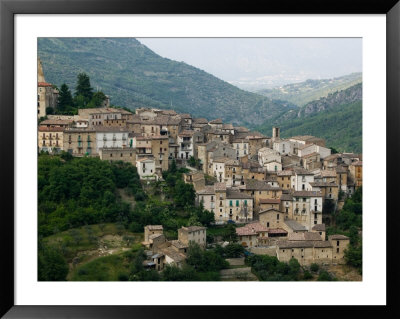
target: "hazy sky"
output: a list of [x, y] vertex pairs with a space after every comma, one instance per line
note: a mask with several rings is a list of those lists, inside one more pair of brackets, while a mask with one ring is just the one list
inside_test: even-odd
[[362, 38], [357, 38], [138, 38], [139, 41], [161, 56], [178, 61], [182, 61], [203, 70], [231, 83], [245, 88], [256, 87], [269, 87], [312, 79], [331, 78], [362, 71]]

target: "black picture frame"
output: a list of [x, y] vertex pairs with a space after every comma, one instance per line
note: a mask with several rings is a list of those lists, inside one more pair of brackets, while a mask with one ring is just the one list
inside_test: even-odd
[[[201, 1], [123, 0], [46, 0], [0, 0], [0, 129], [2, 134], [0, 139], [1, 161], [0, 177], [3, 187], [1, 194], [1, 222], [3, 226], [0, 235], [2, 246], [0, 267], [1, 271], [0, 281], [1, 297], [0, 314], [6, 318], [130, 318], [180, 317], [187, 316], [194, 318], [233, 316], [261, 315], [276, 316], [307, 316], [311, 315], [341, 317], [354, 317], [362, 315], [371, 315], [375, 317], [398, 317], [400, 312], [396, 304], [398, 299], [396, 289], [399, 284], [399, 276], [395, 274], [395, 262], [397, 245], [399, 241], [395, 234], [395, 228], [399, 219], [395, 204], [396, 190], [395, 180], [399, 177], [397, 166], [400, 162], [398, 148], [400, 132], [400, 62], [400, 3], [396, 0], [307, 0], [264, 1], [260, 2], [249, 0], [244, 3], [222, 2], [205, 0]], [[386, 200], [387, 234], [387, 306], [287, 306], [283, 307], [273, 306], [242, 306], [238, 307], [226, 306], [16, 306], [14, 302], [14, 188], [15, 184], [14, 179], [14, 135], [10, 136], [14, 129], [14, 14], [129, 14], [230, 14], [234, 13], [261, 14], [385, 14], [387, 23], [386, 35], [387, 51], [387, 119], [386, 143], [387, 149], [386, 158], [387, 172], [378, 172], [387, 176], [387, 196]]]

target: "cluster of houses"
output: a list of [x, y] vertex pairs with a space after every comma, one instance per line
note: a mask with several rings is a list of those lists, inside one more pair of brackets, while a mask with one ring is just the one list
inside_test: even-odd
[[[78, 109], [78, 115], [47, 115], [47, 119], [40, 122], [38, 129], [38, 150], [54, 154], [65, 150], [74, 156], [91, 156], [110, 161], [124, 161], [136, 166], [141, 180], [162, 180], [162, 172], [167, 170], [174, 160], [179, 167], [187, 167], [190, 172], [183, 174], [184, 182], [192, 184], [196, 192], [196, 203], [214, 214], [216, 224], [233, 223], [246, 225], [237, 229], [240, 244], [250, 249], [274, 250], [274, 254], [283, 260], [299, 256], [306, 264], [312, 260], [343, 260], [343, 248], [348, 244], [348, 239], [338, 235], [325, 239], [325, 220], [329, 219], [329, 213], [341, 208], [345, 198], [352, 195], [358, 187], [362, 186], [362, 155], [350, 153], [331, 154], [331, 149], [326, 147], [324, 139], [312, 136], [296, 136], [284, 139], [280, 137], [279, 127], [273, 127], [271, 138], [243, 127], [224, 123], [221, 119], [209, 120], [173, 111], [150, 108], [139, 108], [133, 113], [124, 109], [105, 106], [97, 108]], [[55, 103], [54, 97], [58, 94], [44, 79], [43, 73], [38, 81], [38, 116], [46, 115], [45, 108]], [[167, 249], [179, 256], [188, 244], [179, 238], [176, 243], [163, 240], [163, 250], [157, 250], [157, 254], [163, 254], [167, 259]], [[149, 245], [162, 239], [152, 236], [160, 233], [155, 233], [144, 238]], [[191, 157], [196, 158], [196, 168], [188, 167]]]
[[203, 250], [206, 246], [206, 227], [197, 226], [181, 227], [178, 231], [178, 239], [170, 241], [167, 240], [163, 232], [163, 225], [148, 225], [144, 227], [144, 240], [142, 243], [146, 250], [147, 259], [144, 262], [144, 266], [148, 269], [154, 269], [160, 271], [164, 269], [165, 265], [173, 265], [181, 267], [187, 256], [187, 250], [191, 241], [197, 243]]

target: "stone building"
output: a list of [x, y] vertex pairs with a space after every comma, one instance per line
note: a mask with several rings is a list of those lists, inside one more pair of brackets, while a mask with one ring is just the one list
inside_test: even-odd
[[100, 148], [126, 148], [128, 145], [128, 141], [127, 143], [129, 132], [126, 127], [118, 127], [96, 126], [92, 126], [96, 133], [96, 143], [97, 151], [98, 153]]
[[355, 188], [361, 187], [362, 185], [362, 161], [358, 161], [351, 163], [349, 166], [349, 175], [350, 179], [354, 182]]
[[191, 226], [187, 227], [181, 227], [178, 231], [178, 240], [185, 245], [189, 246], [190, 241], [191, 242], [195, 242], [201, 247], [205, 248], [206, 244], [206, 227], [196, 226]]
[[100, 148], [99, 151], [99, 155], [101, 160], [116, 161], [121, 161], [130, 163], [134, 166], [136, 166], [136, 150], [131, 148]]
[[42, 151], [52, 153], [59, 153], [63, 148], [63, 139], [64, 127], [55, 127], [39, 126], [38, 131], [38, 148], [39, 152]]
[[96, 136], [96, 131], [92, 128], [66, 128], [63, 135], [63, 144], [64, 150], [69, 152], [70, 154], [75, 156], [94, 155], [98, 155], [97, 151]]
[[140, 177], [140, 179], [145, 180], [158, 180], [159, 176], [156, 174], [156, 170], [154, 158], [149, 158], [143, 157], [141, 158], [137, 158], [136, 163], [137, 171]]

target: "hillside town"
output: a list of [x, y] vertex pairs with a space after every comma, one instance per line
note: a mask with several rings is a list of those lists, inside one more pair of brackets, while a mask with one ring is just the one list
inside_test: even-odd
[[[163, 180], [163, 174], [173, 165], [188, 170], [183, 175], [184, 182], [193, 185], [196, 195], [196, 204], [214, 214], [215, 225], [235, 224], [238, 243], [244, 247], [248, 253], [275, 256], [281, 261], [288, 262], [295, 257], [301, 265], [322, 264], [344, 264], [344, 252], [350, 241], [349, 237], [339, 234], [326, 236], [326, 225], [330, 223], [331, 214], [343, 207], [345, 199], [351, 197], [362, 184], [362, 154], [346, 153], [333, 153], [322, 138], [308, 135], [282, 138], [279, 126], [272, 128], [271, 137], [247, 128], [226, 123], [219, 119], [198, 118], [171, 110], [148, 108], [136, 108], [134, 113], [122, 108], [111, 107], [108, 97], [100, 107], [79, 109], [77, 115], [63, 115], [45, 114], [48, 107], [57, 108], [58, 90], [45, 81], [43, 72], [39, 67], [37, 111], [39, 121], [38, 128], [38, 153], [60, 154], [63, 150], [75, 157], [97, 157], [104, 161], [123, 161], [134, 165], [143, 183]], [[148, 250], [146, 265], [157, 270], [163, 270], [165, 264], [181, 265], [191, 241], [198, 243], [202, 248], [206, 247], [207, 227], [191, 226], [178, 228], [178, 240], [167, 240], [162, 225], [147, 225], [144, 230], [143, 246]]]

